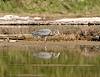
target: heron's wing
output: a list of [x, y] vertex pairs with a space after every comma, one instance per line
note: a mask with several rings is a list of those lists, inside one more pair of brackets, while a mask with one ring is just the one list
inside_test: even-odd
[[51, 30], [47, 29], [41, 29], [38, 31], [32, 32], [33, 35], [44, 36], [46, 36], [50, 34], [51, 32]]
[[38, 33], [41, 35], [49, 35], [51, 32], [51, 30], [47, 29], [42, 29], [41, 31], [40, 29]]

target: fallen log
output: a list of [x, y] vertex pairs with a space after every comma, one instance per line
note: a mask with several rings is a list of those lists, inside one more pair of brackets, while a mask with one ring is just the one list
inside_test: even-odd
[[100, 25], [100, 17], [91, 17], [89, 18], [68, 18], [53, 20], [37, 20], [39, 21], [32, 19], [20, 20], [16, 19], [18, 20], [0, 20], [0, 25]]

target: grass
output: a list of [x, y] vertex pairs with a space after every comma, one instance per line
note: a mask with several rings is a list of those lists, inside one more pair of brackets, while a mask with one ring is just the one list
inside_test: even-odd
[[[46, 44], [48, 49], [47, 51], [50, 52], [50, 51], [55, 52], [59, 52], [61, 53], [58, 59], [52, 59], [54, 58], [47, 60], [42, 59], [35, 57], [33, 57], [34, 52], [44, 51], [44, 44], [40, 45], [41, 44], [35, 44], [27, 46], [23, 44], [18, 45], [9, 45], [9, 44], [5, 47], [0, 46], [0, 77], [15, 77], [24, 76], [28, 77], [32, 75], [42, 76], [49, 77], [62, 77], [60, 76], [69, 77], [99, 77], [100, 73], [100, 61], [100, 57], [99, 55], [93, 56], [95, 57], [90, 57], [82, 55], [81, 56], [81, 52], [80, 48], [75, 46], [74, 49], [71, 43], [71, 49], [70, 46], [65, 43], [64, 42], [62, 46], [62, 44], [54, 42], [56, 43], [48, 43]], [[52, 64], [55, 66], [50, 66], [48, 65]], [[91, 65], [89, 66], [84, 66], [86, 65]], [[16, 47], [17, 46], [17, 49]], [[41, 66], [42, 65], [44, 66]], [[59, 66], [60, 65], [62, 66]], [[92, 65], [94, 66], [91, 66]]]
[[19, 13], [24, 14], [22, 13], [37, 14], [49, 14], [47, 15], [54, 14], [59, 14], [67, 16], [70, 16], [68, 15], [73, 16], [73, 15], [76, 16], [96, 16], [100, 15], [100, 7], [99, 9], [100, 5], [99, 4], [100, 0], [94, 0], [96, 1], [92, 0], [37, 0], [39, 1], [35, 0], [29, 0], [31, 1], [27, 0], [22, 1], [24, 0], [0, 0], [0, 11], [4, 13], [17, 13], [17, 14]]

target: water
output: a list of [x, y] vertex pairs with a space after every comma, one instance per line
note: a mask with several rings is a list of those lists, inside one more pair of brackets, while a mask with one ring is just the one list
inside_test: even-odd
[[55, 45], [54, 46], [49, 44], [45, 45], [35, 45], [37, 46], [31, 45], [23, 45], [25, 44], [17, 46], [11, 45], [6, 45], [0, 46], [0, 77], [99, 77], [100, 75], [100, 71], [99, 67], [100, 63], [100, 46], [98, 45], [74, 45], [70, 46], [65, 44], [63, 46], [59, 44]]

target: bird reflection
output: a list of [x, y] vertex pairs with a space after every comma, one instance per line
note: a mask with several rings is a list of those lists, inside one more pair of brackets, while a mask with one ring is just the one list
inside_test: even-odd
[[33, 56], [43, 59], [46, 59], [57, 58], [60, 56], [60, 52], [56, 53], [58, 52], [54, 53], [56, 52], [49, 52], [47, 51], [47, 47], [45, 45], [44, 51], [38, 52], [33, 54]]

